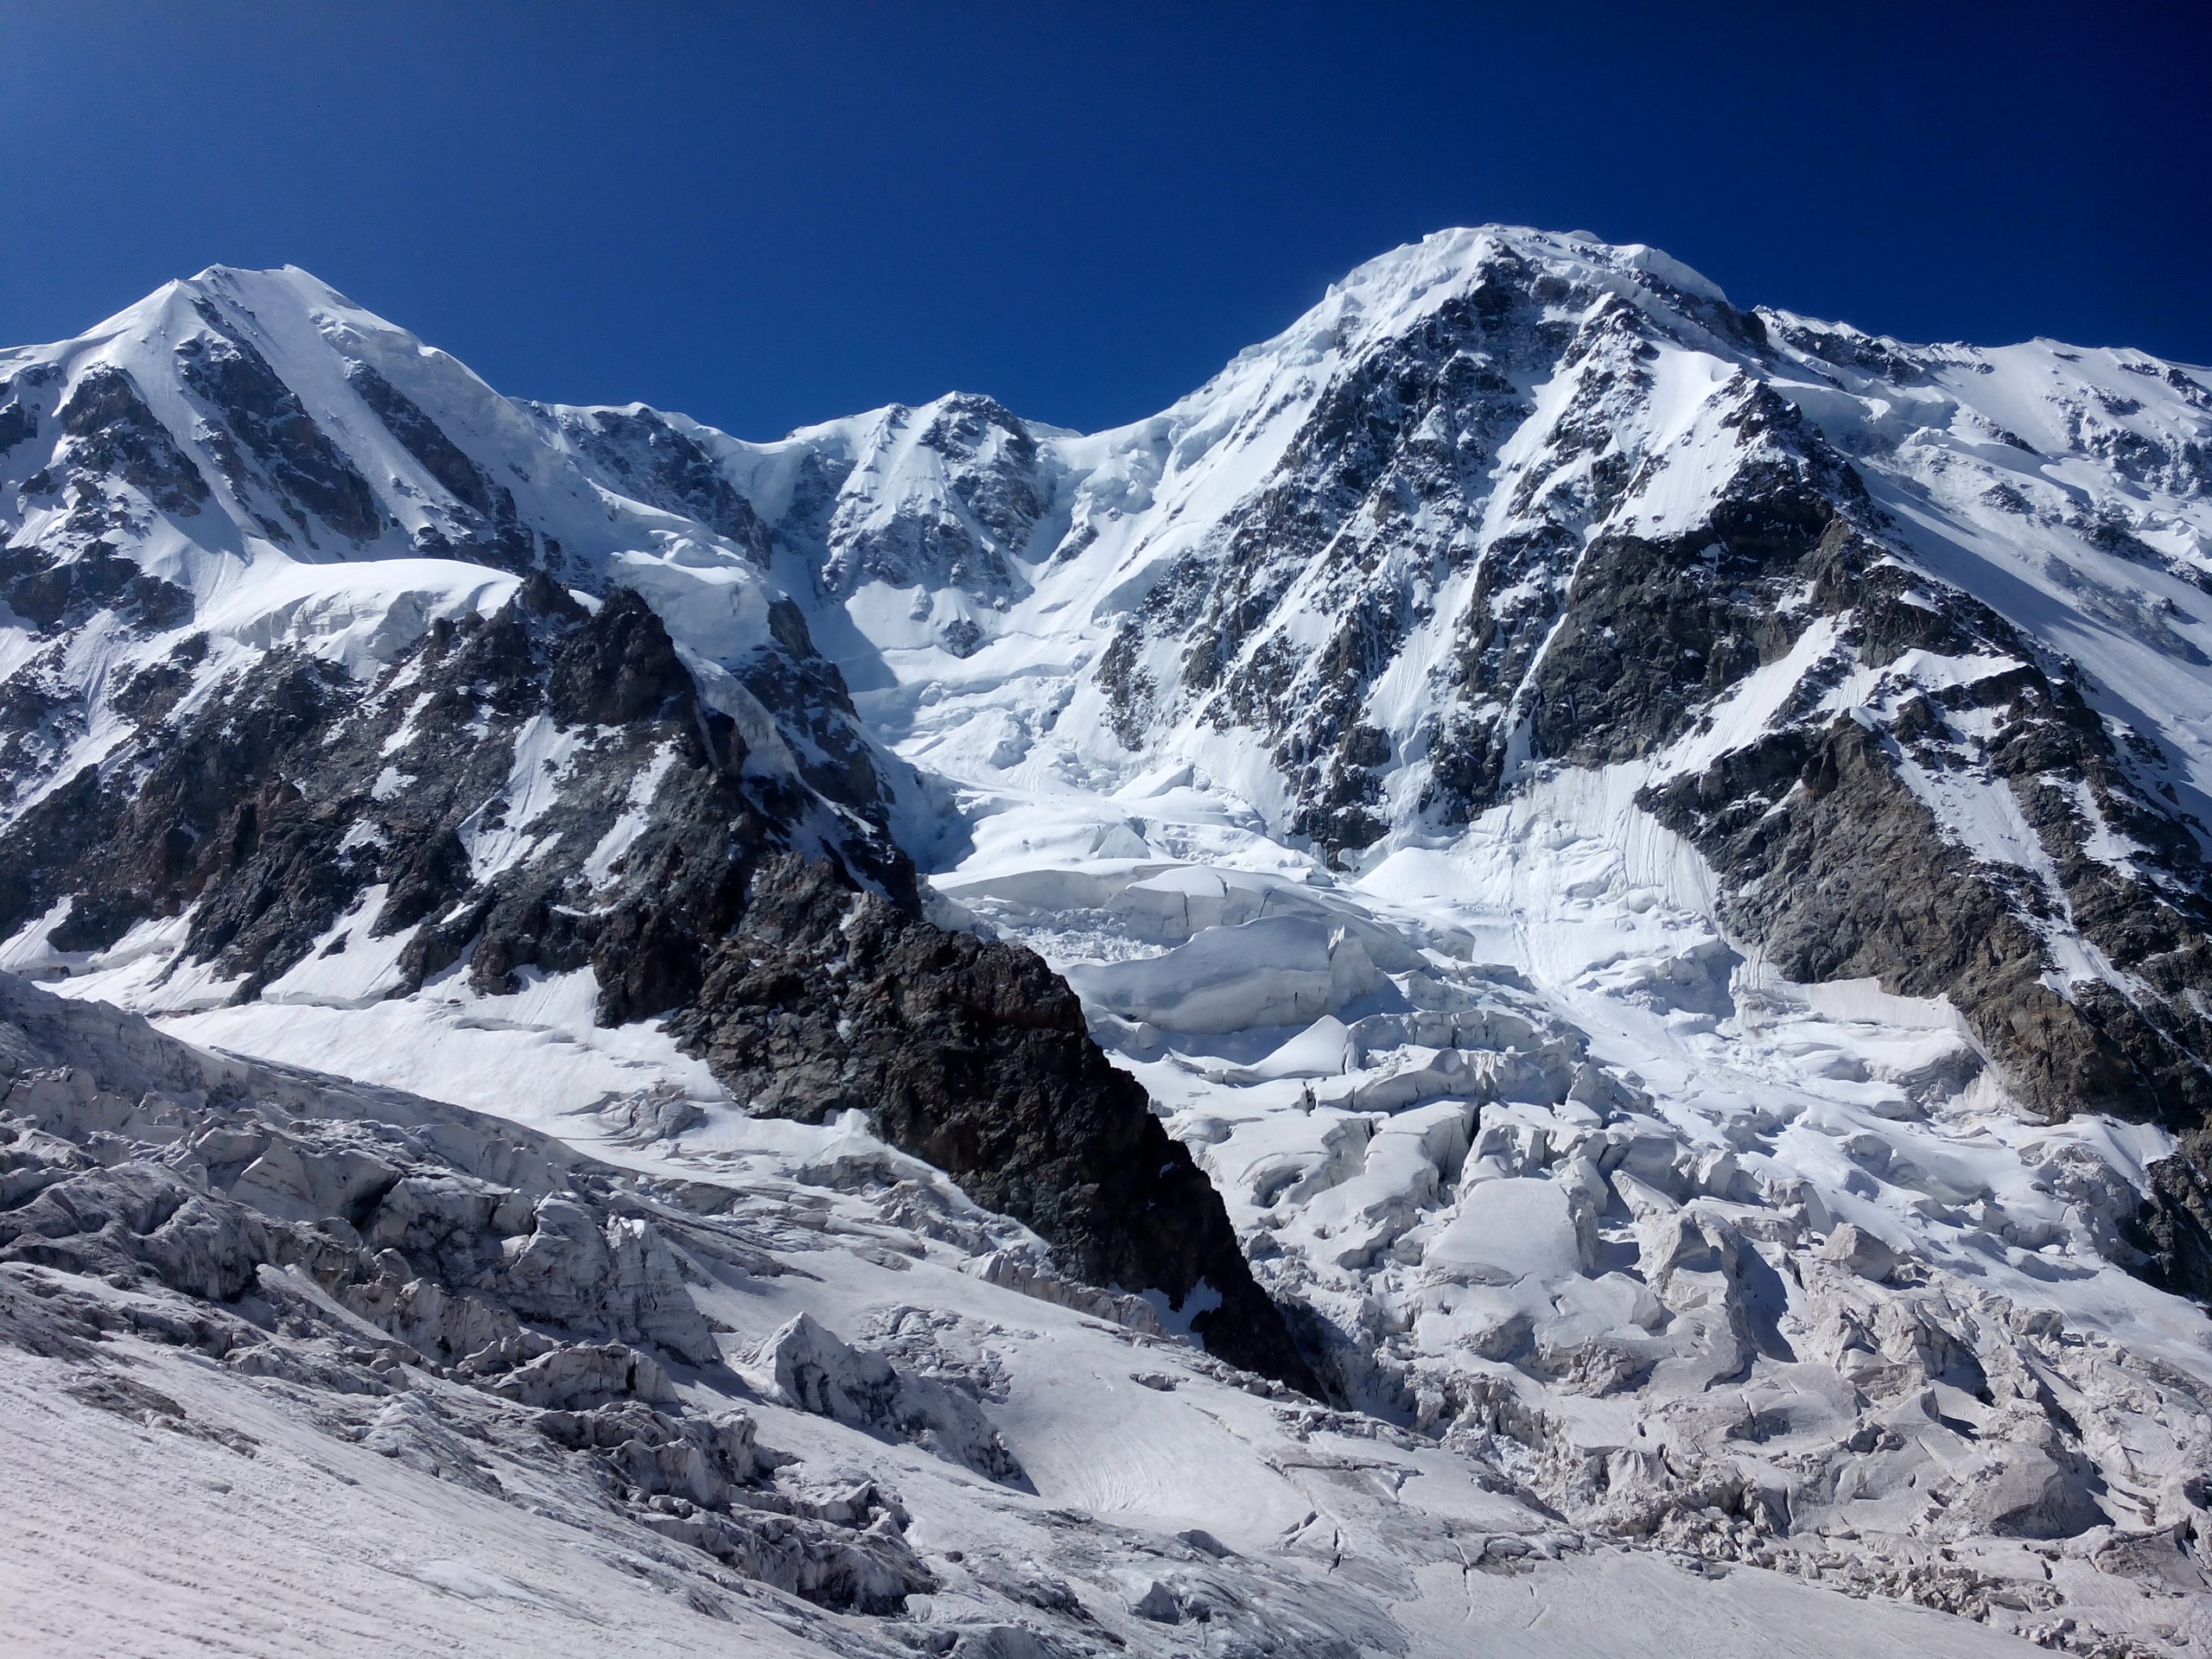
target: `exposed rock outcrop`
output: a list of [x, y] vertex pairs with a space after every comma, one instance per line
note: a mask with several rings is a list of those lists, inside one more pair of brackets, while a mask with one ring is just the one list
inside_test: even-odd
[[1135, 1082], [1110, 1065], [1089, 1036], [1082, 1008], [1064, 982], [1027, 949], [931, 927], [876, 894], [852, 890], [825, 867], [784, 857], [760, 867], [743, 918], [710, 958], [697, 1000], [670, 1024], [753, 1110], [815, 1122], [849, 1108], [868, 1110], [886, 1139], [949, 1172], [977, 1203], [1023, 1221], [1046, 1239], [1063, 1268], [1080, 1280], [1131, 1291], [1159, 1290], [1177, 1310], [1197, 1294], [1192, 1327], [1226, 1359], [1311, 1389], [1314, 1385], [1273, 1306], [1253, 1281], [1217, 1195], [1183, 1147], [1166, 1135]]

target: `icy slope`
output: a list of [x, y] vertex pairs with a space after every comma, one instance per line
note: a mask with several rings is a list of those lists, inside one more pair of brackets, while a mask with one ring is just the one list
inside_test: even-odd
[[0, 660], [41, 703], [11, 722], [13, 812], [119, 741], [104, 693], [182, 639], [199, 639], [195, 691], [256, 652], [292, 645], [366, 679], [395, 662], [436, 622], [496, 608], [519, 576], [538, 569], [591, 594], [625, 586], [656, 601], [719, 709], [755, 733], [775, 729], [766, 756], [842, 806], [882, 816], [890, 803], [866, 772], [870, 749], [787, 602], [759, 569], [760, 532], [747, 507], [685, 431], [649, 411], [599, 411], [582, 421], [499, 397], [463, 367], [296, 270], [249, 272], [217, 269], [168, 286], [78, 340], [0, 354], [0, 482], [10, 501], [5, 598], [15, 620]]
[[[1816, 1541], [1822, 1575], [1870, 1591], [1963, 1606], [1926, 1575], [1986, 1549], [2100, 1554], [2117, 1533], [2199, 1523], [2212, 1362], [2202, 1313], [2116, 1266], [2145, 1162], [2168, 1148], [2158, 1133], [2089, 1118], [2037, 1125], [1995, 1090], [1952, 1011], [1855, 983], [1795, 986], [1726, 944], [1696, 853], [1637, 814], [1634, 780], [1567, 778], [1486, 816], [1452, 849], [1401, 851], [1355, 886], [1288, 880], [1281, 847], [1156, 806], [1135, 817], [1146, 836], [1211, 841], [1205, 862], [1084, 859], [1079, 836], [1033, 847], [1057, 868], [985, 855], [939, 882], [978, 912], [1046, 947], [1095, 1005], [1095, 1027], [1141, 1077], [1226, 1195], [1265, 1283], [1307, 1317], [1294, 1323], [1351, 1398], [1495, 1466], [1578, 1523], [1727, 1560]], [[2083, 1630], [2192, 1629], [2160, 1589], [2120, 1618], [2067, 1604]]]
[[1147, 1332], [1147, 1319], [1033, 1275], [1027, 1294], [976, 1268], [1034, 1246], [919, 1168], [868, 1191], [859, 1171], [893, 1155], [857, 1129], [812, 1136], [816, 1173], [798, 1182], [745, 1173], [729, 1156], [613, 1152], [612, 1165], [472, 1112], [197, 1052], [100, 1005], [65, 1002], [0, 976], [0, 1150], [10, 1195], [0, 1221], [0, 1389], [18, 1452], [7, 1465], [12, 1542], [0, 1590], [19, 1651], [435, 1652], [584, 1653], [620, 1638], [642, 1653], [1185, 1653], [1323, 1656], [1460, 1650], [1471, 1625], [1509, 1653], [1616, 1654], [1623, 1598], [1640, 1609], [1638, 1643], [1656, 1653], [1694, 1639], [1719, 1655], [1874, 1653], [1938, 1638], [1962, 1654], [2031, 1651], [1993, 1631], [1948, 1631], [1927, 1611], [1846, 1601], [1753, 1569], [1711, 1583], [1558, 1523], [1441, 1446], [1301, 1402]]
[[[1444, 232], [1362, 266], [1281, 337], [1248, 351], [1205, 387], [1148, 422], [1091, 436], [1001, 429], [987, 466], [944, 436], [958, 397], [887, 423], [913, 436], [895, 449], [875, 440], [826, 518], [760, 493], [779, 543], [815, 556], [867, 639], [938, 703], [963, 684], [995, 685], [1051, 662], [1039, 645], [1090, 655], [1135, 613], [1143, 638], [1123, 649], [1169, 720], [1139, 725], [1147, 755], [1205, 742], [1192, 727], [1236, 724], [1280, 743], [1298, 693], [1357, 696], [1395, 748], [1417, 744], [1465, 679], [1444, 657], [1480, 634], [1478, 588], [1495, 632], [1516, 634], [1539, 594], [1566, 579], [1530, 543], [1563, 555], [1615, 531], [1652, 540], [1705, 528], [1735, 486], [1754, 489], [1780, 515], [1811, 489], [1851, 496], [1840, 462], [1886, 503], [1918, 502], [1891, 530], [2031, 636], [2075, 655], [2120, 696], [2145, 680], [2185, 694], [2178, 706], [2146, 697], [2139, 724], [2173, 737], [2193, 770], [2202, 677], [2161, 671], [2203, 652], [2190, 594], [2212, 575], [2212, 395], [2190, 370], [2126, 352], [1909, 346], [1781, 314], [1739, 312], [1694, 272], [1651, 251], [1492, 226]], [[849, 527], [918, 537], [976, 493], [1020, 497], [1026, 509], [994, 543], [988, 577], [872, 566]], [[961, 598], [995, 645], [956, 665], [908, 623]], [[1092, 722], [1073, 739], [1093, 761], [1119, 759]], [[1421, 795], [1418, 777], [1389, 787], [1395, 823]], [[1204, 575], [1225, 577], [1226, 591], [1181, 593]], [[1337, 653], [1286, 672], [1286, 655]], [[1159, 613], [1179, 625], [1167, 654]]]

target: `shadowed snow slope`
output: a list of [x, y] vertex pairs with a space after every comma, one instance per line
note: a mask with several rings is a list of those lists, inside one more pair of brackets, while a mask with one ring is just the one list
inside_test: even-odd
[[[559, 1649], [601, 1618], [682, 1651], [706, 1618], [769, 1618], [841, 1652], [1464, 1652], [1471, 1620], [1502, 1652], [1847, 1652], [1897, 1644], [2211, 1655], [2212, 931], [2201, 817], [2212, 783], [2212, 373], [2124, 351], [1915, 346], [1733, 302], [1656, 251], [1496, 226], [1442, 232], [1360, 267], [1290, 328], [1151, 420], [1077, 435], [962, 393], [749, 444], [671, 414], [521, 404], [299, 272], [203, 272], [72, 341], [0, 354], [0, 965], [148, 1014], [192, 1043], [430, 1096], [590, 1148], [561, 1194], [462, 1164], [422, 1179], [495, 1184], [480, 1260], [371, 1248], [400, 1187], [339, 1186], [335, 1210], [188, 1147], [237, 1127], [276, 1071], [207, 1060], [232, 1083], [67, 1084], [92, 1058], [41, 1049], [10, 1166], [96, 1185], [132, 1167], [262, 1230], [243, 1289], [32, 1243], [46, 1174], [5, 1176], [17, 1281], [97, 1335], [8, 1371], [57, 1469], [143, 1453], [332, 1647], [385, 1594], [419, 1625]], [[517, 1263], [629, 1238], [656, 1319], [516, 1288]], [[611, 1343], [658, 1367], [584, 1411], [660, 1413], [637, 1433], [490, 1381]], [[425, 1350], [386, 1306], [412, 1282], [505, 1309], [493, 1358]], [[118, 1549], [99, 1565], [176, 1641], [213, 1614]], [[270, 1545], [208, 1481], [323, 1519]], [[698, 1330], [648, 1272], [632, 1220], [665, 1240]], [[55, 1478], [45, 1504], [106, 1529], [98, 1485]], [[423, 1120], [363, 1090], [344, 1111], [402, 1135]], [[340, 1556], [353, 1589], [309, 1612], [297, 1587]], [[397, 1158], [376, 1130], [299, 1156]], [[556, 1536], [588, 1554], [588, 1585], [543, 1567]], [[317, 1481], [368, 1492], [347, 1535]], [[268, 1348], [292, 1393], [239, 1382]], [[73, 1571], [53, 1544], [13, 1582]]]

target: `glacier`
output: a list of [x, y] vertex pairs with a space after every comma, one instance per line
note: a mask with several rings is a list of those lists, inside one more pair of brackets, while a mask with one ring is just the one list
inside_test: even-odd
[[[73, 1001], [111, 1003], [226, 1065], [299, 1067], [496, 1116], [663, 1191], [729, 1192], [787, 1269], [691, 1289], [717, 1334], [671, 1386], [698, 1407], [741, 1399], [769, 1443], [889, 1483], [929, 1578], [896, 1618], [741, 1595], [747, 1640], [859, 1652], [1185, 1651], [1301, 1653], [1622, 1650], [1618, 1610], [1636, 1609], [1637, 1651], [1845, 1652], [1916, 1640], [1968, 1651], [2212, 1652], [2212, 1329], [2207, 1329], [2205, 737], [2212, 632], [2212, 372], [2124, 350], [1910, 345], [1729, 298], [1656, 250], [1499, 226], [1445, 232], [1361, 266], [1295, 323], [1159, 416], [1100, 434], [1062, 432], [965, 393], [749, 443], [671, 413], [520, 403], [301, 272], [207, 271], [68, 342], [0, 353], [0, 499], [8, 524], [4, 868], [16, 882], [0, 965]], [[613, 911], [684, 760], [684, 722], [704, 722], [780, 846], [845, 863], [950, 931], [1033, 949], [1080, 999], [1089, 1033], [1204, 1175], [1323, 1399], [1228, 1364], [1188, 1332], [1211, 1288], [1080, 1283], [1036, 1230], [994, 1214], [856, 1112], [766, 1113], [677, 1001], [610, 1006], [605, 957], [491, 964], [493, 900], [545, 871], [547, 906]], [[240, 1395], [211, 1363], [162, 1351], [144, 1362], [188, 1421], [236, 1421], [282, 1460], [137, 1424], [130, 1433], [274, 1599], [345, 1558], [343, 1608], [397, 1593], [423, 1631], [465, 1629], [486, 1649], [583, 1646], [601, 1605], [671, 1652], [696, 1642], [697, 1597], [601, 1549], [588, 1590], [546, 1572], [562, 1522], [312, 1428], [296, 1400]], [[250, 856], [95, 917], [124, 878], [48, 825], [107, 812], [64, 791], [147, 777], [200, 710], [244, 717], [243, 677], [300, 661], [376, 728], [369, 785], [254, 953], [209, 942]], [[445, 708], [429, 641], [476, 638], [534, 603], [579, 639], [627, 592], [651, 607], [696, 698], [654, 728]], [[39, 1407], [45, 1357], [9, 1372], [51, 1478], [19, 1468], [13, 1510], [111, 1536], [107, 1601], [180, 1632], [219, 1615], [137, 1585], [126, 1552], [166, 1550], [99, 1497], [118, 1414]], [[226, 1457], [227, 1490], [331, 1517], [281, 1542], [204, 1496]], [[432, 822], [452, 830], [461, 865], [419, 914], [393, 906]], [[805, 1349], [876, 1406], [809, 1411], [788, 1378], [795, 1319]], [[475, 743], [486, 771], [431, 813], [421, 775]], [[26, 1608], [74, 1568], [46, 1543], [7, 1582]], [[432, 1411], [479, 1410], [467, 1387], [417, 1370]], [[333, 1467], [358, 1516], [300, 1469]]]

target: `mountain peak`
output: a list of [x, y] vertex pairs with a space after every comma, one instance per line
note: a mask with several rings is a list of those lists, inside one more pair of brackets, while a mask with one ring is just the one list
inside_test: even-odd
[[1502, 259], [1520, 260], [1577, 285], [1593, 285], [1624, 293], [1660, 285], [1698, 300], [1726, 305], [1727, 297], [1717, 285], [1663, 251], [1639, 244], [1611, 245], [1581, 232], [1561, 234], [1526, 226], [1491, 224], [1441, 230], [1365, 262], [1329, 289], [1330, 296], [1350, 296], [1390, 313], [1440, 287], [1457, 291], [1477, 283]]

